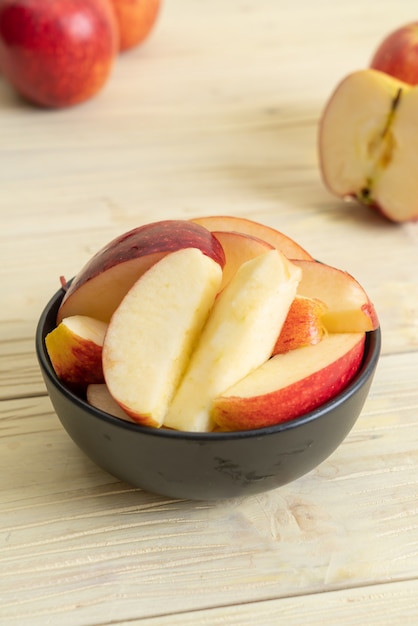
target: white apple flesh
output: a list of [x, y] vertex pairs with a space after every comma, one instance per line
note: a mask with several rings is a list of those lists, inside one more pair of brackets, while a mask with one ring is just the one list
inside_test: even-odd
[[243, 430], [266, 427], [293, 419], [313, 410], [332, 398], [345, 388], [355, 375], [360, 367], [364, 351], [365, 333], [328, 334], [316, 345], [302, 347], [283, 354], [276, 355], [215, 399], [212, 414], [213, 421], [223, 430]]
[[418, 149], [418, 89], [375, 69], [365, 69], [350, 74], [339, 84], [327, 103], [320, 120], [318, 144], [321, 174], [325, 184], [332, 193], [343, 198], [352, 198], [379, 211], [389, 219], [396, 222], [403, 222], [418, 218]]
[[219, 263], [196, 248], [185, 248], [165, 256], [142, 275], [126, 295], [111, 318], [103, 346], [103, 367], [106, 383], [111, 394], [118, 404], [136, 421], [144, 425], [160, 427], [171, 399], [183, 373], [195, 344], [215, 300], [222, 278], [222, 271]]
[[302, 270], [302, 277], [298, 287], [297, 295], [312, 298], [316, 298], [322, 301], [326, 307], [321, 319], [326, 330], [331, 333], [354, 332], [364, 332], [374, 330], [380, 325], [373, 305], [364, 289], [353, 276], [348, 273], [329, 265], [313, 261], [295, 260], [294, 264]]
[[164, 418], [164, 426], [185, 431], [210, 431], [213, 427], [211, 416], [212, 402], [217, 395], [268, 359], [295, 295], [301, 271], [277, 250], [273, 249], [243, 264], [223, 291], [219, 294], [193, 353], [188, 367]]

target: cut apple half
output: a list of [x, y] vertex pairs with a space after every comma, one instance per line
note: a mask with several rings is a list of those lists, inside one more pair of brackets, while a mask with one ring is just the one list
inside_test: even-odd
[[46, 336], [45, 341], [46, 348], [53, 367], [58, 377], [70, 385], [83, 385], [103, 382], [102, 355], [102, 350], [107, 324], [101, 321], [86, 316], [76, 315], [63, 319], [59, 325]]
[[280, 231], [256, 221], [236, 216], [224, 216], [206, 216], [192, 219], [191, 221], [200, 225], [212, 232], [226, 231], [246, 234], [261, 239], [280, 251], [286, 256], [291, 259], [310, 259], [314, 258], [294, 240]]
[[294, 264], [302, 270], [302, 277], [298, 286], [297, 295], [313, 299], [317, 298], [325, 304], [326, 308], [321, 319], [325, 328], [329, 333], [356, 332], [364, 332], [374, 330], [380, 325], [373, 305], [364, 289], [353, 276], [346, 272], [326, 264], [313, 261], [295, 260]]
[[222, 247], [216, 238], [203, 227], [185, 220], [164, 220], [143, 225], [117, 237], [95, 254], [91, 259], [80, 271], [71, 283], [65, 294], [57, 315], [57, 323], [69, 315], [82, 314], [108, 322], [122, 299], [140, 276], [166, 255], [174, 251], [185, 248], [196, 248], [215, 260], [223, 267], [225, 260]]
[[165, 256], [142, 275], [127, 293], [111, 318], [103, 346], [103, 366], [105, 381], [112, 396], [125, 412], [141, 424], [158, 427], [162, 425], [164, 416], [216, 297], [222, 278], [222, 271], [219, 263], [196, 248], [185, 248]]
[[361, 364], [364, 351], [365, 333], [328, 334], [316, 345], [303, 347], [286, 353], [276, 355], [215, 399], [212, 414], [215, 424], [223, 430], [244, 430], [267, 427], [296, 418], [315, 409], [335, 396], [348, 385], [357, 372]]
[[330, 191], [340, 197], [354, 198], [360, 202], [378, 210], [392, 221], [401, 222], [418, 218], [418, 149], [418, 89], [377, 70], [365, 69], [350, 74], [338, 85], [325, 107], [320, 121], [318, 143], [320, 167], [323, 180]]
[[275, 248], [242, 264], [227, 286], [218, 296], [183, 377], [171, 403], [164, 421], [164, 425], [177, 430], [199, 432], [212, 430], [211, 409], [214, 398], [224, 390], [268, 359], [295, 295], [301, 271]]

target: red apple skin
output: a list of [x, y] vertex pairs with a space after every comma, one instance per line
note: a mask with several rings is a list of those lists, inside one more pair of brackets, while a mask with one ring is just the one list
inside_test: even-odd
[[119, 44], [119, 35], [115, 17], [111, 6], [107, 0], [0, 0], [0, 68], [5, 77], [21, 95], [33, 103], [44, 107], [59, 108], [74, 105], [89, 99], [104, 86], [111, 72]]
[[334, 397], [347, 386], [360, 368], [364, 352], [365, 336], [340, 358], [316, 372], [282, 389], [259, 396], [241, 398], [232, 396], [217, 399], [215, 403], [214, 416], [215, 423], [223, 430], [246, 430], [266, 427], [289, 421], [317, 408]]
[[205, 228], [186, 220], [163, 220], [138, 227], [116, 238], [106, 245], [92, 257], [76, 276], [67, 290], [57, 314], [57, 324], [65, 317], [76, 314], [87, 315], [107, 322], [127, 291], [146, 270], [168, 253], [184, 248], [192, 247], [200, 249], [203, 253], [217, 261], [223, 269], [225, 262], [225, 255], [221, 245], [214, 235]]
[[418, 85], [418, 22], [413, 22], [397, 29], [385, 37], [373, 55], [370, 65], [371, 68], [381, 71], [411, 85]]
[[161, 0], [111, 0], [114, 9], [119, 30], [119, 50], [122, 52], [134, 48], [143, 42], [150, 34], [153, 29], [161, 8]]

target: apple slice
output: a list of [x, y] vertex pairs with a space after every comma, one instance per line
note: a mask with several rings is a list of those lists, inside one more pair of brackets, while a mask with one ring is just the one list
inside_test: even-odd
[[266, 427], [293, 419], [315, 409], [337, 395], [353, 378], [361, 365], [364, 349], [365, 333], [344, 333], [327, 335], [316, 345], [303, 347], [273, 357], [247, 376], [215, 399], [212, 414], [214, 422], [224, 430], [245, 430]]
[[238, 232], [256, 237], [270, 244], [275, 248], [279, 250], [286, 256], [291, 259], [310, 259], [314, 258], [295, 241], [281, 232], [261, 223], [245, 218], [234, 216], [206, 216], [192, 219], [191, 221], [204, 227], [213, 232], [225, 231]]
[[103, 322], [86, 316], [77, 315], [66, 318], [45, 337], [46, 348], [53, 367], [58, 377], [68, 384], [77, 386], [103, 382], [102, 355], [102, 350], [107, 324]]
[[212, 233], [221, 244], [225, 254], [225, 264], [223, 268], [223, 279], [221, 285], [221, 290], [228, 284], [239, 268], [243, 263], [256, 257], [264, 253], [269, 250], [274, 249], [274, 246], [264, 241], [253, 236], [237, 232], [227, 231], [213, 231]]
[[272, 355], [283, 353], [307, 345], [314, 345], [319, 342], [323, 338], [325, 331], [324, 325], [322, 319], [327, 307], [322, 301], [316, 298], [309, 298], [300, 296], [296, 296], [291, 305], [284, 323], [273, 350]]
[[295, 295], [301, 271], [277, 250], [273, 249], [244, 263], [223, 291], [219, 294], [183, 377], [164, 420], [164, 426], [183, 431], [210, 431], [213, 426], [210, 415], [213, 399], [224, 390], [268, 359]]
[[136, 421], [145, 425], [161, 427], [167, 407], [179, 382], [201, 330], [212, 307], [222, 279], [222, 271], [219, 263], [196, 248], [185, 248], [168, 254], [142, 275], [124, 297], [111, 319], [103, 346], [103, 367], [106, 383], [111, 394], [124, 411]]
[[321, 175], [325, 184], [331, 192], [340, 197], [352, 198], [379, 211], [392, 221], [401, 222], [418, 218], [418, 152], [416, 148], [418, 141], [418, 87], [412, 87], [382, 72], [372, 69], [365, 69], [350, 74], [339, 84], [327, 103], [320, 120], [318, 143]]
[[128, 421], [133, 422], [132, 418], [126, 413], [114, 399], [110, 393], [105, 383], [97, 384], [88, 384], [86, 391], [86, 399], [89, 404], [115, 417]]
[[225, 260], [222, 248], [217, 239], [203, 227], [185, 220], [165, 220], [144, 225], [119, 236], [98, 251], [80, 271], [70, 285], [64, 297], [57, 316], [57, 323], [69, 315], [81, 314], [108, 321], [126, 293], [144, 272], [170, 252], [184, 248], [197, 248], [210, 257], [214, 259], [223, 267]]
[[375, 309], [366, 292], [353, 276], [348, 273], [329, 265], [313, 261], [295, 260], [294, 264], [302, 270], [302, 277], [298, 286], [297, 295], [321, 300], [326, 305], [326, 310], [323, 314], [321, 319], [326, 330], [331, 333], [354, 332], [364, 332], [374, 330], [378, 327], [379, 323]]

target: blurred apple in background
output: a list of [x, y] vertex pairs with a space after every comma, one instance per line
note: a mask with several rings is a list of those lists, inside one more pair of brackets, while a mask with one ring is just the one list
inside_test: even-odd
[[118, 28], [112, 7], [108, 0], [60, 0], [55, 2], [50, 0], [0, 0], [0, 68], [3, 75], [21, 95], [38, 105], [55, 108], [73, 105], [85, 101], [101, 90], [110, 75], [119, 44]]
[[135, 47], [144, 41], [151, 32], [160, 12], [161, 0], [110, 0], [114, 8], [119, 29], [120, 39], [119, 48], [121, 52]]
[[413, 85], [418, 84], [418, 21], [402, 26], [387, 35], [376, 50], [371, 60], [370, 67], [381, 71], [407, 83]]

